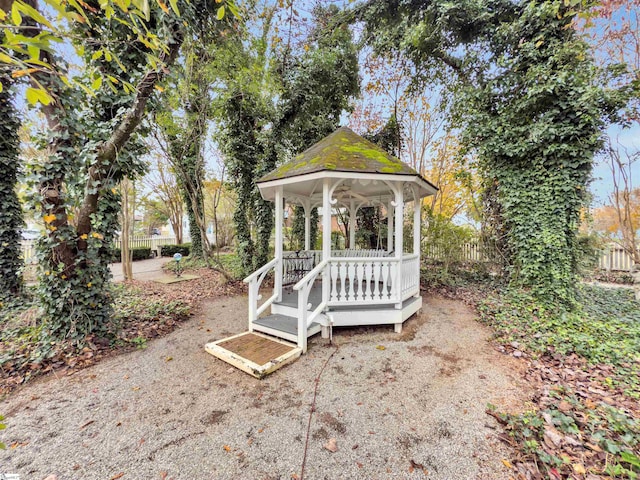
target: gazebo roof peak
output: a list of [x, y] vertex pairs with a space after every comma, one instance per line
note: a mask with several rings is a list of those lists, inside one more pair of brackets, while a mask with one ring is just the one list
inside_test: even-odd
[[420, 177], [418, 172], [377, 145], [358, 135], [347, 127], [341, 127], [286, 163], [280, 166], [258, 180], [258, 183], [266, 182], [325, 171], [382, 174], [407, 175]]

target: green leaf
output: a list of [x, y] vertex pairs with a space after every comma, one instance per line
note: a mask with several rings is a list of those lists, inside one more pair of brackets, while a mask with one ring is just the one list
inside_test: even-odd
[[103, 55], [103, 50], [99, 50], [95, 52], [94, 52], [92, 56], [92, 60], [96, 60], [101, 58]]
[[19, 0], [14, 3], [19, 10], [27, 15], [40, 24], [45, 26], [50, 29], [54, 29], [52, 25], [44, 16], [31, 6]]
[[26, 96], [27, 100], [31, 105], [35, 105], [39, 102], [46, 106], [50, 104], [53, 99], [46, 91], [42, 89], [37, 89], [32, 87], [28, 87], [26, 91]]
[[180, 17], [180, 12], [178, 8], [177, 1], [178, 0], [169, 0], [170, 5], [175, 14], [179, 17]]
[[100, 76], [95, 79], [94, 80], [91, 85], [92, 90], [96, 91], [100, 89], [103, 80], [101, 76]]
[[17, 2], [16, 4], [15, 2], [12, 7], [11, 16], [12, 21], [14, 25], [18, 26], [21, 25], [22, 21], [22, 17], [19, 11]]
[[0, 82], [0, 94], [3, 90], [3, 85], [1, 81]]
[[223, 5], [218, 8], [216, 17], [218, 20], [222, 20], [224, 18], [225, 12], [225, 6]]
[[621, 459], [625, 462], [630, 464], [636, 467], [640, 467], [640, 457], [637, 456], [627, 451], [624, 451], [620, 453], [620, 455]]

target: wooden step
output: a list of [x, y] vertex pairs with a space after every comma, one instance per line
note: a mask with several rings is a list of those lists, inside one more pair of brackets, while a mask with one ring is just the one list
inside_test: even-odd
[[[273, 314], [259, 318], [253, 322], [253, 328], [258, 331], [294, 342], [297, 342], [298, 336], [298, 320], [296, 317], [279, 314]], [[313, 336], [321, 331], [321, 324], [314, 322], [307, 328], [307, 337]]]

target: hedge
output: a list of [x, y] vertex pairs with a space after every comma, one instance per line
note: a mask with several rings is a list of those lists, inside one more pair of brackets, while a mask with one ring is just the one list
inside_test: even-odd
[[[151, 255], [151, 248], [143, 247], [139, 247], [131, 249], [132, 257], [132, 261], [135, 261], [149, 259]], [[113, 262], [121, 262], [121, 249], [114, 248], [113, 253]]]
[[167, 245], [161, 246], [161, 257], [172, 257], [175, 253], [179, 253], [184, 256], [188, 256], [190, 252], [191, 243], [184, 244], [172, 245]]

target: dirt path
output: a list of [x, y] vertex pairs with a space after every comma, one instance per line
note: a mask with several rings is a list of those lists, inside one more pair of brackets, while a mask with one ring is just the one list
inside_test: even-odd
[[[162, 269], [163, 265], [172, 260], [170, 258], [162, 257], [143, 260], [132, 262], [133, 278], [137, 280], [151, 280], [165, 275]], [[114, 282], [121, 282], [124, 280], [124, 276], [122, 272], [122, 263], [111, 263], [110, 267]]]
[[[149, 343], [148, 348], [114, 358], [66, 378], [48, 377], [13, 394], [0, 408], [7, 418], [0, 439], [12, 447], [0, 452], [0, 473], [19, 473], [23, 479], [41, 479], [52, 473], [61, 479], [292, 479], [300, 472], [315, 377], [333, 350], [318, 336], [311, 341], [309, 354], [260, 382], [205, 353], [204, 343], [245, 329], [246, 298], [238, 297], [209, 303], [201, 316], [166, 337]], [[334, 338], [339, 346], [321, 378], [309, 439], [305, 479], [381, 479], [385, 478], [472, 479], [507, 479], [509, 475], [501, 460], [509, 454], [495, 438], [495, 421], [484, 413], [487, 402], [516, 410], [527, 396], [519, 378], [520, 361], [499, 354], [487, 342], [489, 331], [475, 321], [471, 311], [460, 302], [427, 297], [423, 315], [406, 323], [404, 333], [396, 336], [390, 328], [336, 330]], [[336, 438], [338, 450], [334, 454], [322, 448], [329, 438]]]

